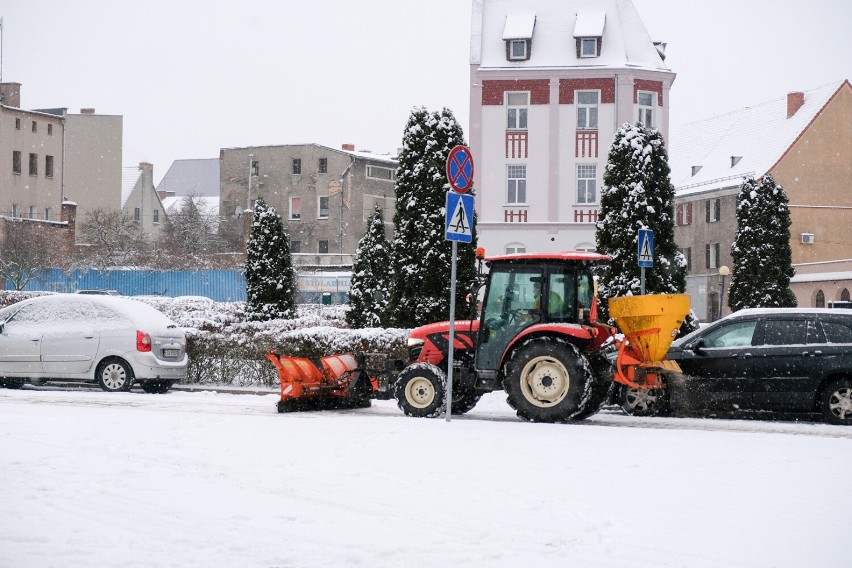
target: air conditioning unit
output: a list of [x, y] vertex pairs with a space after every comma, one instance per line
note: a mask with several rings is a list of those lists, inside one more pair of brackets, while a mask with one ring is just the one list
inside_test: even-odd
[[813, 233], [801, 233], [801, 244], [811, 245], [814, 244], [815, 240], [814, 235]]

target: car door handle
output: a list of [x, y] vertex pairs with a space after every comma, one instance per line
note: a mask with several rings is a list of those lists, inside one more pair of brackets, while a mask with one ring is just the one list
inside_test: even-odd
[[818, 350], [813, 351], [815, 352], [807, 352], [803, 353], [803, 355], [816, 356], [822, 355], [822, 351]]
[[92, 335], [88, 336], [84, 336], [85, 339], [93, 339], [94, 336], [90, 336]]
[[40, 341], [40, 338], [33, 338], [35, 339], [31, 339], [31, 341], [36, 342]]

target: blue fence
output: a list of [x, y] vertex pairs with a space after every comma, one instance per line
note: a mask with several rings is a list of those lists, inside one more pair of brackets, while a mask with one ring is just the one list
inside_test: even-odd
[[[204, 296], [216, 301], [246, 301], [246, 282], [243, 274], [236, 270], [196, 270], [174, 271], [136, 270], [99, 270], [91, 269], [66, 272], [59, 269], [42, 270], [24, 289], [28, 291], [47, 291], [72, 293], [82, 289], [115, 290], [126, 296], [155, 295], [174, 297], [183, 296]], [[323, 292], [331, 293], [332, 303], [338, 304], [347, 302], [350, 282], [350, 273], [297, 274], [297, 303], [320, 303]], [[5, 289], [14, 289], [7, 280]]]

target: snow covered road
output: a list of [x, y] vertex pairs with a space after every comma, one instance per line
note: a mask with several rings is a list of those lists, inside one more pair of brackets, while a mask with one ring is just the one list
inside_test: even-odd
[[472, 414], [446, 421], [404, 418], [391, 400], [363, 410], [279, 415], [274, 410], [275, 396], [174, 392], [160, 396], [137, 393], [106, 394], [94, 390], [0, 390], [0, 567], [122, 566], [267, 566], [271, 567], [410, 566], [466, 566], [797, 567], [847, 564], [848, 512], [852, 504], [852, 429], [822, 424], [725, 420], [636, 418], [606, 411], [583, 423], [568, 425], [530, 424], [516, 419], [499, 392], [485, 397]]

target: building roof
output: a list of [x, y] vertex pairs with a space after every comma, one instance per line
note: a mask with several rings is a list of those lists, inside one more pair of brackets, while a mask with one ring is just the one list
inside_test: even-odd
[[255, 148], [278, 148], [308, 146], [314, 146], [326, 149], [330, 151], [346, 154], [362, 159], [387, 163], [389, 165], [398, 165], [398, 159], [396, 155], [388, 154], [380, 154], [362, 150], [360, 151], [339, 149], [314, 143], [307, 143], [305, 144], [291, 144], [269, 145], [223, 148], [223, 150], [245, 150]]
[[804, 92], [804, 103], [793, 116], [787, 119], [787, 96], [687, 124], [672, 135], [669, 149], [671, 178], [678, 196], [740, 186], [744, 176], [759, 177], [770, 171], [831, 99], [847, 81], [838, 81]]
[[157, 191], [168, 191], [173, 192], [178, 196], [186, 196], [190, 195], [202, 197], [218, 196], [220, 192], [219, 159], [213, 158], [211, 159], [183, 159], [174, 161], [157, 187]]
[[[533, 68], [575, 68], [625, 67], [669, 71], [648, 33], [638, 13], [630, 0], [473, 0], [470, 62], [482, 69]], [[507, 61], [504, 39], [523, 39], [507, 37], [527, 31], [531, 18], [534, 23], [529, 61]], [[593, 37], [602, 35], [600, 57], [577, 58], [575, 37]]]
[[135, 167], [123, 167], [122, 170], [121, 193], [121, 207], [123, 208], [133, 191], [143, 172], [139, 168], [134, 166]]

